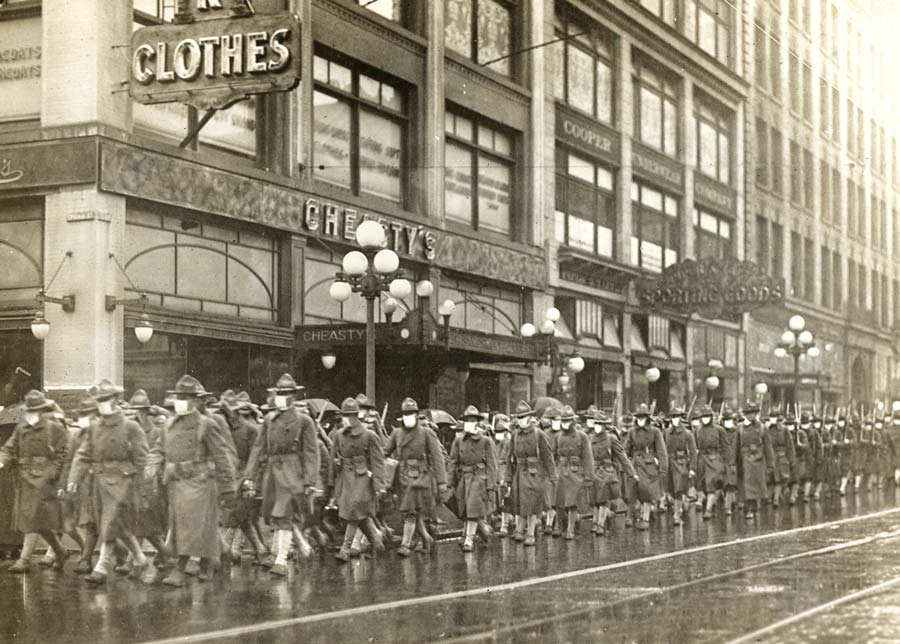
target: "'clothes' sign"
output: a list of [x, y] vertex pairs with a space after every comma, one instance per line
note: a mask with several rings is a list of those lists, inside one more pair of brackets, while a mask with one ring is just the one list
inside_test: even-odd
[[130, 92], [133, 99], [143, 104], [181, 102], [202, 109], [223, 108], [250, 95], [291, 90], [299, 82], [300, 27], [298, 18], [290, 12], [194, 21], [189, 14], [183, 24], [166, 24], [141, 28], [132, 35], [132, 64]]

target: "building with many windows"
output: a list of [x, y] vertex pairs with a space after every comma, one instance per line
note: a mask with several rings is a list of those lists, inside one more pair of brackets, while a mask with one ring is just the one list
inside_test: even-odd
[[[687, 258], [749, 259], [787, 280], [789, 312], [802, 311], [825, 349], [815, 365], [804, 365], [804, 380], [821, 400], [884, 393], [893, 367], [891, 329], [900, 297], [892, 261], [896, 130], [886, 119], [895, 98], [883, 91], [884, 57], [860, 8], [837, 4], [715, 0], [256, 0], [258, 14], [293, 11], [301, 23], [300, 84], [290, 92], [261, 94], [210, 114], [178, 103], [147, 105], [131, 100], [130, 33], [139, 28], [173, 21], [176, 0], [89, 1], [79, 13], [41, 0], [8, 0], [0, 13], [0, 250], [9, 268], [0, 276], [0, 383], [10, 401], [28, 386], [44, 386], [64, 400], [104, 376], [159, 397], [183, 372], [195, 373], [210, 390], [245, 388], [257, 399], [281, 371], [294, 370], [313, 396], [339, 398], [363, 389], [365, 302], [355, 295], [342, 304], [329, 298], [329, 287], [361, 220], [380, 220], [409, 280], [433, 282], [434, 294], [405, 298], [387, 323], [379, 299], [377, 332], [378, 400], [395, 406], [406, 394], [454, 412], [467, 403], [502, 410], [549, 391], [577, 405], [703, 400], [704, 378], [714, 372], [721, 382], [711, 399], [740, 401], [762, 380], [783, 398], [790, 366], [770, 352], [788, 315], [784, 308], [724, 321], [644, 308], [639, 303], [635, 280], [658, 275]], [[50, 332], [41, 343], [28, 331], [41, 287], [51, 296], [75, 295], [74, 311], [45, 303]], [[551, 305], [561, 312], [553, 339], [522, 336], [523, 323], [539, 325]], [[155, 330], [145, 345], [132, 332], [145, 312]], [[577, 352], [585, 369], [567, 379], [559, 366]], [[447, 299], [457, 306], [444, 327], [438, 306]]]

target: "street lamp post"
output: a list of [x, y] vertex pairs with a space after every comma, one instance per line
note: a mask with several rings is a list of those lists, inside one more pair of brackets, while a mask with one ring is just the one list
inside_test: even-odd
[[545, 363], [551, 367], [551, 390], [558, 386], [565, 395], [571, 380], [570, 374], [577, 374], [583, 371], [586, 365], [584, 359], [576, 353], [570, 356], [562, 356], [555, 342], [556, 323], [561, 319], [561, 312], [555, 307], [550, 307], [545, 311], [544, 318], [538, 326], [528, 321], [520, 327], [520, 335], [527, 339], [538, 336], [544, 341], [546, 348], [546, 358]]
[[385, 241], [385, 233], [383, 227], [375, 221], [366, 220], [356, 228], [356, 239], [363, 251], [351, 250], [342, 259], [342, 271], [336, 274], [336, 280], [331, 284], [329, 295], [338, 302], [345, 302], [353, 292], [358, 293], [366, 299], [366, 342], [365, 346], [366, 366], [366, 394], [370, 400], [375, 400], [375, 300], [385, 291], [389, 292], [394, 299], [401, 300], [409, 296], [413, 290], [410, 282], [402, 277], [399, 271], [399, 258], [393, 250], [383, 248]]
[[813, 358], [817, 357], [820, 353], [814, 342], [814, 337], [811, 331], [805, 328], [805, 319], [799, 315], [793, 315], [788, 322], [788, 329], [782, 333], [779, 344], [774, 351], [775, 357], [782, 358], [790, 355], [793, 359], [793, 397], [796, 404], [799, 393], [800, 377], [799, 364], [800, 358], [804, 355], [808, 355]]

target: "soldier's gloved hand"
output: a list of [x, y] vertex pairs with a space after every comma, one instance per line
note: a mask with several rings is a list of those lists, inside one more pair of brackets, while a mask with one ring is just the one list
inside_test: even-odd
[[67, 485], [66, 489], [69, 494], [76, 494], [78, 490], [78, 483], [74, 482], [71, 482]]
[[640, 479], [639, 475], [635, 474], [632, 478], [634, 481], [638, 482]]
[[689, 476], [690, 478], [694, 478], [696, 475], [694, 470], [692, 469], [690, 470], [689, 471]]
[[308, 496], [312, 495], [315, 491], [316, 491], [314, 486], [310, 485], [305, 485], [304, 488], [304, 494]]
[[64, 497], [66, 493], [65, 488], [59, 488], [57, 491], [57, 496], [58, 498], [62, 498]]

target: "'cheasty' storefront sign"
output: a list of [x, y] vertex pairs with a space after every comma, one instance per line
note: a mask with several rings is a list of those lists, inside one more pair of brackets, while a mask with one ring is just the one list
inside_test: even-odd
[[649, 309], [673, 312], [685, 315], [696, 313], [711, 319], [734, 319], [744, 313], [766, 305], [784, 303], [784, 282], [769, 275], [753, 262], [734, 259], [707, 258], [700, 260], [688, 259], [669, 267], [658, 278], [641, 280], [638, 284], [641, 305]]
[[[254, 14], [248, 8], [246, 15], [196, 20], [189, 14], [178, 14], [181, 24], [165, 24], [141, 28], [132, 34], [132, 64], [130, 92], [133, 99], [143, 104], [179, 102], [201, 109], [221, 109], [250, 95], [291, 90], [299, 83], [300, 37], [299, 19], [292, 13]], [[202, 3], [206, 15], [219, 16], [220, 3], [207, 0]]]

